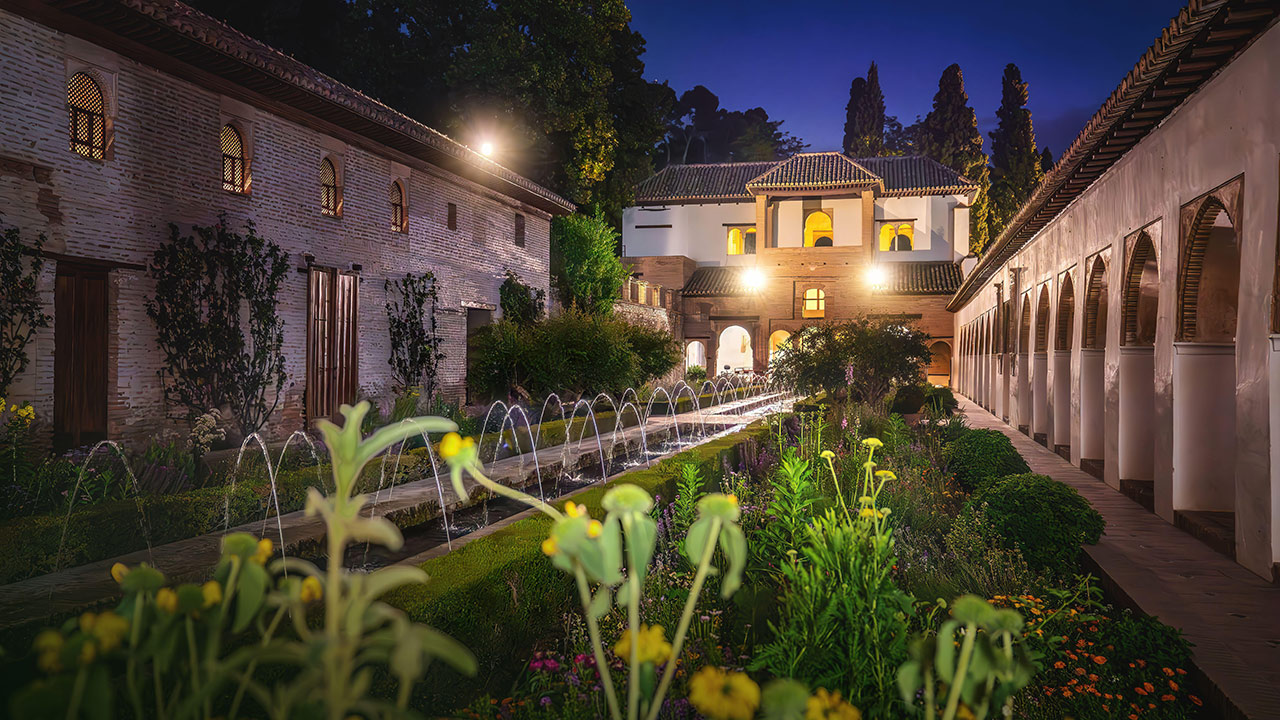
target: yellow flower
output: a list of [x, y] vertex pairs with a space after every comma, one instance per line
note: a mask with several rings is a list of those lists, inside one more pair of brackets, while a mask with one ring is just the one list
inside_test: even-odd
[[97, 614], [92, 612], [84, 612], [78, 619], [78, 625], [81, 631], [85, 633], [90, 633], [93, 629], [97, 621]]
[[274, 553], [273, 542], [268, 538], [261, 538], [258, 543], [256, 552], [252, 559], [252, 561], [262, 566], [271, 559]]
[[178, 605], [178, 599], [176, 594], [171, 588], [161, 588], [156, 595], [156, 606], [167, 613], [175, 613]]
[[[671, 643], [666, 642], [664, 628], [658, 625], [651, 626], [642, 624], [638, 631], [637, 660], [640, 663], [650, 662], [656, 665], [664, 663], [669, 659], [672, 649]], [[631, 641], [631, 632], [627, 629], [615, 646], [614, 651], [617, 656], [628, 662], [630, 661]]]
[[81, 663], [86, 665], [92, 662], [96, 656], [96, 649], [95, 644], [91, 641], [85, 641], [81, 648], [79, 659]]
[[830, 694], [825, 688], [820, 688], [807, 701], [805, 720], [861, 720], [861, 714], [859, 710], [841, 698], [841, 694], [838, 690]]
[[872, 518], [875, 514], [875, 510], [868, 507], [864, 508], [860, 511], [860, 516], [864, 518]]
[[463, 446], [461, 436], [455, 432], [450, 432], [444, 436], [440, 442], [439, 447], [439, 451], [440, 455], [443, 459], [447, 460], [455, 456], [459, 453]]
[[883, 480], [896, 480], [896, 475], [891, 471], [885, 470], [875, 471], [875, 476]]
[[598, 538], [602, 533], [602, 523], [597, 520], [591, 520], [588, 525], [587, 532], [588, 537], [593, 538]]
[[301, 602], [308, 603], [320, 600], [323, 596], [323, 588], [318, 578], [314, 576], [309, 576], [303, 580], [301, 587]]
[[565, 506], [565, 512], [569, 517], [574, 518], [585, 516], [587, 513], [586, 507], [578, 505], [572, 501], [568, 501]]
[[96, 640], [102, 652], [108, 652], [118, 647], [129, 629], [129, 620], [111, 611], [106, 611], [97, 616], [92, 628], [91, 634]]
[[829, 460], [835, 458], [835, 453], [830, 450], [825, 450], [820, 453], [821, 457]]
[[39, 652], [57, 652], [63, 647], [64, 639], [62, 635], [56, 630], [48, 629], [39, 633], [33, 641], [33, 649]]
[[541, 544], [541, 549], [544, 554], [548, 556], [554, 556], [558, 551], [558, 544], [554, 537], [547, 537]]
[[874, 448], [878, 448], [883, 447], [883, 443], [879, 439], [875, 438], [867, 438], [862, 440], [862, 444], [868, 447]]
[[209, 608], [222, 602], [223, 597], [222, 586], [216, 580], [212, 580], [205, 583], [202, 587], [202, 592], [204, 600], [204, 607]]
[[52, 651], [44, 651], [39, 653], [37, 660], [37, 666], [43, 671], [49, 673], [56, 673], [62, 669], [60, 651], [56, 650]]
[[712, 720], [751, 720], [760, 702], [760, 688], [745, 673], [727, 672], [712, 666], [705, 666], [692, 676], [689, 682], [689, 700], [698, 711]]
[[118, 562], [111, 567], [111, 577], [118, 583], [123, 583], [125, 576], [129, 573], [129, 568], [122, 563]]
[[882, 517], [884, 516], [888, 516], [892, 512], [891, 508], [883, 508], [880, 512]]
[[873, 497], [865, 495], [859, 498], [859, 502], [863, 504], [871, 504], [873, 501]]

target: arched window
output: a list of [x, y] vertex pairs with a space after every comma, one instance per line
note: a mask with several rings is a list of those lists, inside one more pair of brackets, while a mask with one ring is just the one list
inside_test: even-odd
[[802, 316], [805, 318], [823, 318], [825, 315], [825, 293], [822, 289], [814, 288], [805, 289], [804, 295]]
[[808, 214], [805, 220], [804, 229], [804, 246], [809, 247], [829, 247], [833, 245], [833, 229], [831, 216], [826, 212], [819, 209]]
[[404, 189], [399, 181], [393, 181], [390, 187], [389, 196], [391, 208], [391, 230], [397, 232], [407, 232], [406, 200]]
[[771, 364], [774, 356], [782, 345], [789, 342], [791, 335], [787, 330], [777, 330], [772, 333], [769, 338], [769, 359]]
[[742, 231], [737, 227], [729, 229], [727, 239], [727, 254], [731, 256], [744, 254], [744, 240]]
[[756, 254], [756, 232], [755, 228], [749, 228], [743, 232], [744, 254], [751, 255]]
[[245, 146], [241, 134], [234, 126], [227, 124], [221, 128], [220, 143], [222, 152], [223, 184], [224, 190], [235, 193], [245, 193], [248, 189], [248, 179]]
[[879, 248], [881, 252], [900, 251], [908, 251], [912, 250], [914, 234], [912, 223], [894, 222], [882, 224], [879, 236]]
[[332, 160], [326, 157], [322, 160], [320, 171], [322, 191], [321, 196], [321, 210], [324, 215], [336, 217], [340, 216], [341, 200], [337, 172]]
[[88, 73], [77, 73], [68, 81], [67, 92], [70, 149], [85, 157], [98, 160], [104, 159], [106, 143], [105, 103], [103, 94], [97, 82]]

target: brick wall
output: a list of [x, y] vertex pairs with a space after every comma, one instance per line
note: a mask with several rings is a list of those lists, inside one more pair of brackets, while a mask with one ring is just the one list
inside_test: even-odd
[[[302, 268], [304, 252], [314, 256], [316, 264], [346, 270], [360, 264], [359, 375], [362, 391], [384, 394], [390, 382], [384, 280], [430, 269], [440, 279], [440, 329], [445, 338], [444, 386], [449, 396], [461, 397], [465, 375], [465, 303], [498, 306], [498, 288], [508, 267], [536, 288], [548, 289], [549, 215], [424, 163], [409, 169], [378, 153], [376, 145], [349, 146], [322, 133], [228, 98], [0, 9], [0, 224], [20, 227], [25, 237], [46, 234], [46, 250], [59, 256], [124, 263], [110, 273], [108, 416], [111, 435], [134, 443], [168, 423], [157, 376], [161, 361], [144, 304], [153, 289], [141, 267], [168, 233], [167, 224], [211, 224], [223, 213], [233, 226], [252, 219], [260, 234], [282, 245], [294, 267]], [[68, 149], [65, 86], [69, 75], [84, 67], [107, 78], [113, 142], [106, 162], [86, 159]], [[288, 379], [282, 403], [269, 428], [276, 436], [301, 427], [306, 353], [306, 274], [290, 271], [281, 295]], [[12, 401], [31, 400], [44, 424], [52, 421], [54, 329], [42, 330], [30, 351], [33, 363], [11, 391]], [[237, 121], [250, 145], [252, 186], [248, 196], [222, 190], [219, 131], [226, 121]], [[320, 214], [319, 162], [327, 153], [337, 157], [342, 170], [343, 210], [341, 219]], [[393, 180], [406, 177], [408, 233], [391, 231], [388, 192]], [[55, 263], [49, 262], [41, 280], [40, 293], [52, 315]], [[516, 213], [526, 216], [526, 247], [513, 244]], [[447, 203], [458, 206], [457, 230], [447, 228]]]

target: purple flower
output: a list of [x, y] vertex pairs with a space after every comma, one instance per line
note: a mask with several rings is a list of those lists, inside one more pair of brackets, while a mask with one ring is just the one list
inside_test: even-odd
[[551, 703], [551, 699], [547, 696], [543, 696], [539, 702], [542, 707], [548, 707]]

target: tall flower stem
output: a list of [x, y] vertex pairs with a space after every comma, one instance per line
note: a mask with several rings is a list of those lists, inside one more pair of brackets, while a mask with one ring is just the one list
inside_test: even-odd
[[580, 598], [582, 604], [598, 672], [610, 712], [610, 716], [615, 720], [620, 720], [621, 716], [615, 690], [601, 643], [598, 624], [596, 619], [589, 609], [591, 604], [591, 593], [584, 571], [580, 563], [575, 561], [574, 565], [575, 575]]

